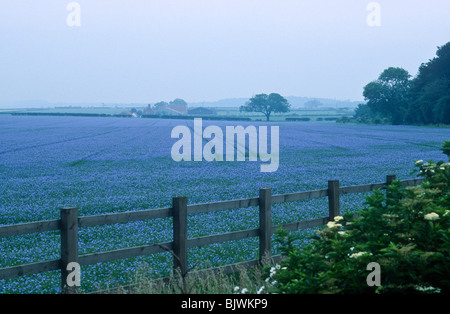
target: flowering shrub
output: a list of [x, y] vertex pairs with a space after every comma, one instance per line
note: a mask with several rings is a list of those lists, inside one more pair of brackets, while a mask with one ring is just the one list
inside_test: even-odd
[[[394, 181], [385, 192], [378, 190], [366, 198], [365, 208], [359, 211], [359, 216], [355, 219], [351, 213], [336, 217], [313, 237], [311, 243], [300, 249], [293, 244], [295, 239], [287, 231], [277, 230], [277, 239], [281, 244], [282, 252], [287, 258], [283, 261], [282, 266], [276, 277], [278, 293], [450, 293], [450, 163], [425, 161], [416, 161], [418, 175], [425, 177], [425, 182], [419, 186], [402, 188], [399, 181]], [[381, 286], [369, 286], [366, 280], [369, 274], [365, 267], [373, 261], [380, 265]]]

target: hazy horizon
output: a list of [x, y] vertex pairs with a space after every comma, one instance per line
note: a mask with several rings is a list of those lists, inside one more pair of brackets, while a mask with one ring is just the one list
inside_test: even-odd
[[[405, 68], [412, 76], [416, 75], [419, 66], [435, 56], [436, 48], [448, 42], [450, 0], [437, 0], [429, 2], [400, 0], [396, 1], [327, 0], [317, 1], [287, 0], [173, 0], [155, 1], [133, 0], [125, 2], [116, 0], [74, 1], [81, 10], [66, 7], [71, 1], [49, 0], [36, 1], [19, 0], [0, 3], [0, 108], [12, 103], [36, 100], [51, 103], [151, 103], [181, 98], [190, 103], [212, 102], [232, 98], [249, 98], [254, 94], [276, 92], [286, 97], [291, 96], [343, 100], [362, 101], [363, 86], [376, 79], [383, 70], [391, 66]], [[369, 26], [368, 18], [376, 12], [367, 8], [370, 2], [379, 6], [379, 25]], [[75, 24], [79, 16], [80, 25]]]
[[[70, 102], [48, 102], [40, 100], [27, 100], [25, 101], [21, 101], [0, 103], [0, 109], [30, 109], [34, 108], [38, 109], [53, 108], [59, 107], [60, 108], [78, 107], [85, 108], [102, 107], [106, 108], [119, 107], [117, 108], [134, 107], [139, 108], [154, 104], [157, 102], [127, 103], [111, 103], [89, 102], [72, 103]], [[299, 108], [304, 107], [305, 103], [312, 100], [316, 100], [322, 103], [322, 108], [331, 107], [351, 107], [356, 108], [359, 103], [365, 103], [365, 101], [355, 101], [349, 100], [314, 97], [292, 96], [285, 96], [292, 108]], [[235, 98], [225, 98], [216, 100], [196, 102], [187, 102], [188, 107], [224, 107], [235, 108], [245, 104], [249, 99], [251, 97], [237, 97]]]

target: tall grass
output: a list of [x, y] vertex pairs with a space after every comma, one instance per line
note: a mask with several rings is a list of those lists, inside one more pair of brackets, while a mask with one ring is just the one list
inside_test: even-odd
[[183, 276], [177, 271], [170, 277], [161, 279], [153, 279], [148, 276], [150, 271], [146, 265], [141, 266], [132, 276], [130, 285], [112, 287], [94, 292], [98, 294], [247, 294], [268, 293], [273, 285], [273, 281], [270, 281], [270, 269], [274, 270], [274, 262], [270, 260], [265, 260], [261, 265], [249, 267], [238, 265], [232, 273], [225, 273], [222, 268], [209, 269], [201, 271], [192, 271]]

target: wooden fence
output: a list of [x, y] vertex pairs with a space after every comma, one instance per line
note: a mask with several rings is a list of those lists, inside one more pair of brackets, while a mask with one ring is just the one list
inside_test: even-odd
[[[183, 274], [188, 270], [187, 252], [188, 248], [254, 237], [259, 237], [259, 257], [270, 256], [271, 252], [271, 237], [274, 231], [280, 227], [286, 230], [291, 231], [324, 225], [329, 221], [340, 214], [339, 195], [368, 192], [384, 188], [396, 179], [396, 175], [387, 175], [386, 182], [363, 185], [340, 187], [338, 180], [328, 181], [328, 188], [319, 190], [298, 192], [289, 194], [271, 195], [271, 188], [260, 189], [259, 197], [202, 204], [188, 205], [186, 197], [174, 197], [172, 207], [166, 208], [154, 209], [78, 217], [78, 208], [61, 208], [60, 219], [0, 226], [0, 238], [56, 230], [61, 230], [61, 254], [60, 259], [56, 259], [10, 267], [0, 268], [0, 280], [10, 278], [55, 270], [61, 270], [61, 286], [63, 294], [76, 292], [76, 287], [67, 287], [66, 280], [69, 273], [66, 269], [69, 262], [77, 262], [80, 266], [164, 252], [169, 249], [174, 255], [173, 264], [175, 269], [179, 268]], [[173, 241], [96, 253], [78, 255], [78, 229], [82, 227], [128, 222], [142, 220], [164, 218], [173, 217]], [[187, 215], [237, 208], [248, 208], [246, 207], [259, 206], [259, 228], [187, 239]], [[271, 211], [272, 204], [313, 199], [323, 197], [328, 197], [329, 209], [329, 216], [272, 226]], [[414, 186], [422, 183], [425, 179], [418, 178], [401, 181], [401, 186]], [[259, 260], [245, 262], [246, 265], [256, 265]]]

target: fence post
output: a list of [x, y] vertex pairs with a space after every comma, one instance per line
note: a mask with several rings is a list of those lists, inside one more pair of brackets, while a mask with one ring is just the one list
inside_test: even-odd
[[332, 180], [328, 181], [328, 190], [329, 212], [329, 221], [333, 221], [335, 216], [339, 216], [340, 212], [340, 202], [339, 197], [340, 199], [339, 190], [339, 180]]
[[61, 288], [62, 288], [61, 292], [65, 294], [72, 294], [77, 293], [77, 288], [75, 285], [71, 286], [68, 285], [68, 276], [72, 271], [67, 269], [68, 264], [72, 262], [78, 262], [78, 208], [67, 207], [69, 208], [61, 208], [60, 212], [61, 218], [60, 228], [61, 234]]
[[174, 257], [173, 262], [175, 271], [178, 267], [180, 269], [181, 275], [185, 275], [188, 269], [187, 264], [187, 197], [174, 197], [173, 200], [173, 249]]
[[272, 232], [271, 209], [271, 205], [272, 201], [270, 188], [262, 188], [259, 192], [259, 222], [260, 226], [259, 243], [259, 259], [261, 263], [264, 258], [270, 258], [271, 254], [271, 240]]
[[388, 191], [387, 190], [388, 186], [391, 185], [394, 180], [396, 180], [396, 175], [387, 175], [386, 178], [386, 196], [388, 199], [391, 195], [392, 194]]
[[395, 179], [396, 181], [396, 175], [387, 175], [386, 178], [386, 185], [390, 185]]

